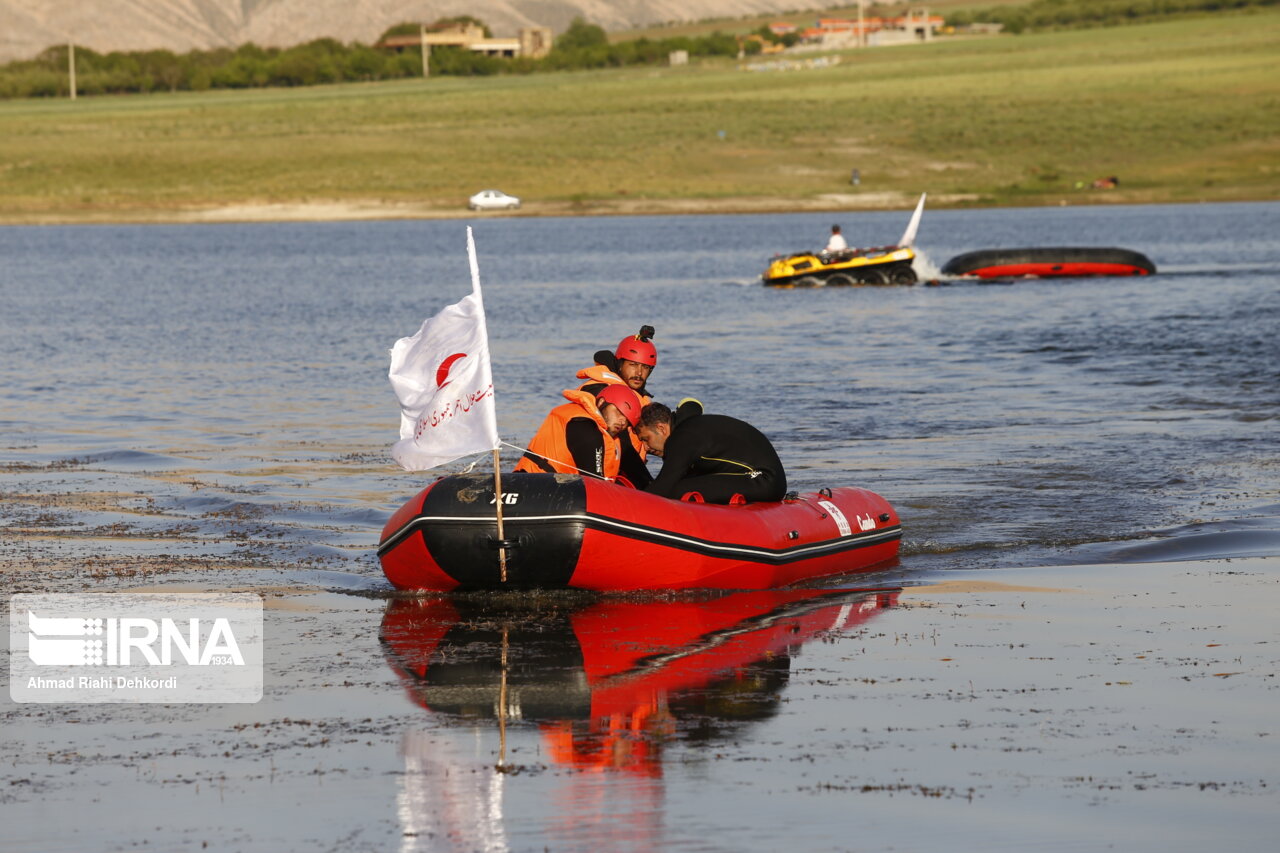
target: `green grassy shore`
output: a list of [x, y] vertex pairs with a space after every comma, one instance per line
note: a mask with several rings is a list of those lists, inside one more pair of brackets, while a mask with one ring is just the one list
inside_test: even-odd
[[[0, 102], [0, 222], [145, 222], [223, 219], [454, 216], [464, 214], [466, 196], [491, 185], [525, 198], [524, 214], [831, 209], [906, 206], [918, 192], [930, 191], [933, 206], [1221, 201], [1280, 199], [1280, 11], [1268, 10], [1133, 26], [1008, 37], [945, 40], [932, 44], [844, 52], [833, 67], [747, 72], [734, 63], [694, 67], [407, 81], [296, 89]], [[1088, 190], [1089, 181], [1119, 175], [1117, 190]], [[855, 167], [862, 184], [849, 185]]]

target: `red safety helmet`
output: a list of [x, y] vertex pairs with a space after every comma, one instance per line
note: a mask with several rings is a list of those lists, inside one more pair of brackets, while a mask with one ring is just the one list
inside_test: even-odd
[[602, 389], [597, 396], [598, 405], [602, 407], [606, 403], [612, 404], [619, 409], [633, 428], [639, 423], [642, 405], [639, 396], [625, 384], [609, 384]]
[[614, 355], [618, 359], [624, 359], [655, 367], [657, 360], [656, 348], [649, 338], [653, 335], [653, 327], [643, 327], [639, 334], [626, 337], [620, 341]]

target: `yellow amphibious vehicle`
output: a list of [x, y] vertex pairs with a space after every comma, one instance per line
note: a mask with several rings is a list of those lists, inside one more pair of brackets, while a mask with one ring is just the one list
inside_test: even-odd
[[761, 278], [765, 286], [788, 287], [871, 285], [909, 285], [919, 280], [912, 264], [916, 256], [912, 248], [926, 198], [922, 195], [906, 231], [896, 245], [872, 248], [852, 248], [839, 251], [801, 252], [785, 256], [776, 255]]
[[786, 287], [856, 285], [914, 284], [918, 279], [912, 265], [915, 255], [910, 247], [889, 246], [869, 249], [849, 249], [837, 252], [800, 253], [788, 256], [777, 256], [762, 277], [765, 285]]

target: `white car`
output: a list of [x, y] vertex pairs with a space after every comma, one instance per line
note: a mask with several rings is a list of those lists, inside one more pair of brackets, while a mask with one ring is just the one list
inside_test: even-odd
[[497, 190], [488, 189], [480, 191], [469, 198], [469, 207], [473, 210], [488, 210], [519, 209], [521, 205], [520, 199]]

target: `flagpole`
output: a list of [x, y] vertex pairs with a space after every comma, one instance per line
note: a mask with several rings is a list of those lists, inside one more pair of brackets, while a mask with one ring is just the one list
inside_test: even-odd
[[494, 482], [498, 547], [500, 559], [500, 581], [504, 584], [507, 580], [507, 568], [506, 545], [504, 531], [502, 490], [499, 457], [499, 448], [493, 449]]
[[[500, 562], [500, 581], [504, 584], [507, 580], [507, 560], [502, 507], [503, 506], [499, 455], [499, 447], [493, 447], [495, 505], [496, 509], [497, 537]], [[473, 293], [482, 304], [477, 256], [472, 228], [467, 226], [467, 242], [468, 258], [473, 288]], [[482, 332], [487, 342], [487, 327]], [[483, 307], [480, 314], [483, 325]]]
[[505, 763], [506, 733], [507, 688], [508, 670], [509, 625], [504, 625], [502, 637], [501, 660], [501, 675], [498, 710], [498, 716], [500, 735], [500, 752], [499, 761], [496, 769], [500, 772], [507, 772]]

